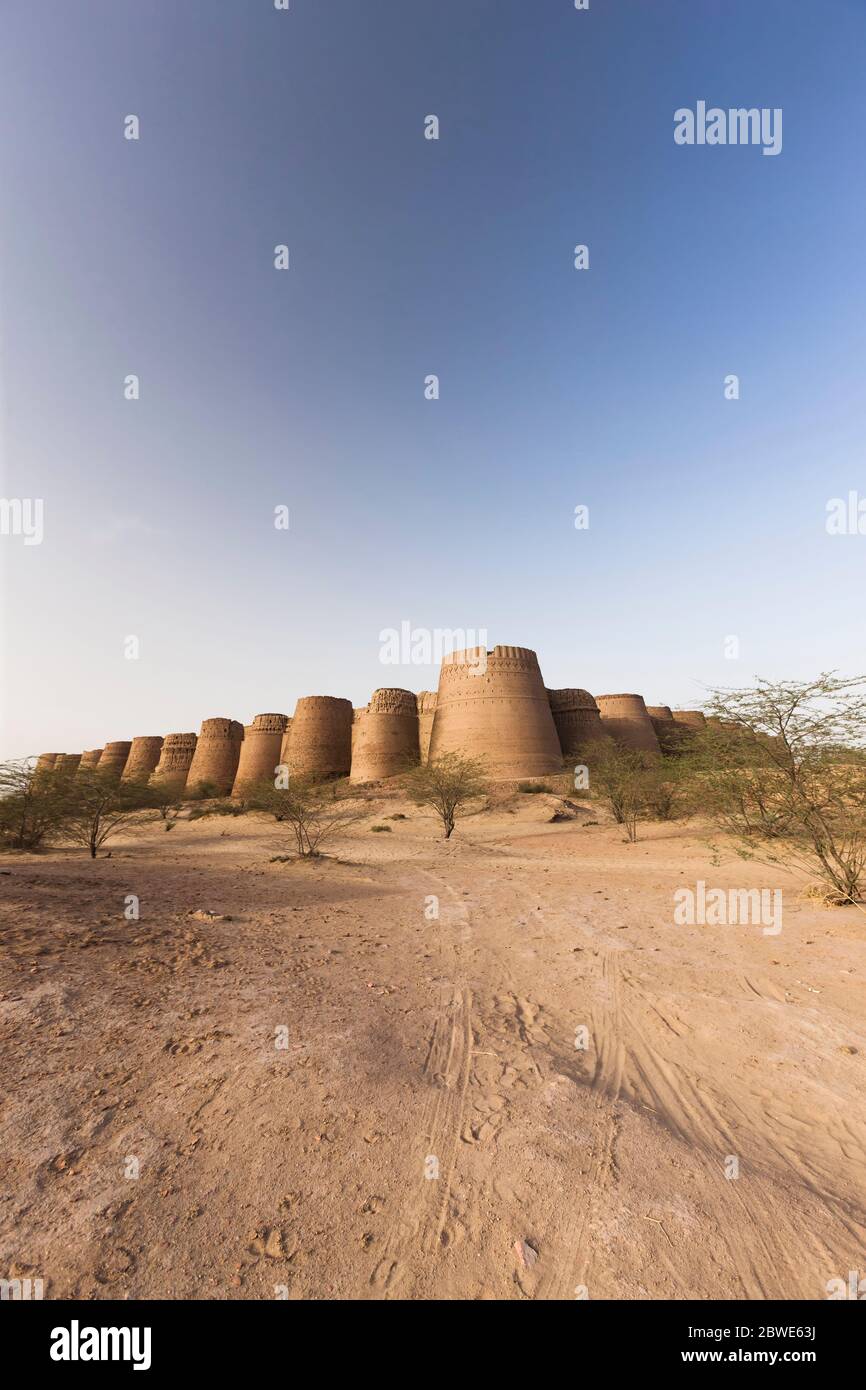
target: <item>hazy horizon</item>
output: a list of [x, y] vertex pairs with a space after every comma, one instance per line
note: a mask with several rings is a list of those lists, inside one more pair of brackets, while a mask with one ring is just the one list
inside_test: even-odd
[[[649, 704], [695, 707], [707, 686], [861, 670], [865, 535], [827, 532], [827, 502], [865, 492], [862, 345], [866, 322], [863, 267], [866, 11], [855, 4], [729, 2], [696, 10], [684, 0], [575, 9], [570, 0], [414, 3], [292, 0], [291, 7], [187, 0], [181, 11], [117, 0], [44, 7], [11, 0], [2, 19], [3, 184], [7, 195], [0, 256], [0, 438], [3, 498], [44, 500], [43, 540], [3, 534], [2, 757], [80, 750], [140, 734], [197, 731], [203, 718], [292, 711], [299, 696], [330, 693], [364, 705], [376, 686], [436, 689], [437, 667], [381, 663], [383, 629], [460, 629], [536, 650], [546, 685], [642, 693]], [[707, 105], [783, 111], [782, 149], [675, 144], [675, 111]], [[574, 269], [574, 246], [589, 246], [589, 270]], [[140, 399], [125, 400], [124, 380], [139, 377]], [[289, 270], [274, 269], [278, 245], [289, 246]], [[424, 399], [429, 374], [440, 378], [439, 400]], [[589, 507], [589, 529], [575, 529], [575, 507]], [[439, 140], [424, 139], [427, 116], [439, 118]], [[739, 376], [739, 400], [724, 397], [728, 375]], [[139, 118], [139, 139], [123, 138], [128, 115]], [[285, 506], [291, 526], [275, 529], [275, 508]]]

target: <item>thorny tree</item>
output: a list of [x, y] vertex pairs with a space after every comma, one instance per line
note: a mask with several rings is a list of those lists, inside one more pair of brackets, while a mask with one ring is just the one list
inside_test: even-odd
[[712, 725], [696, 738], [690, 758], [703, 783], [706, 807], [719, 823], [739, 836], [741, 854], [785, 865], [823, 883], [834, 902], [853, 903], [863, 898], [866, 846], [866, 677], [843, 679], [831, 672], [808, 681], [779, 682], [757, 679], [753, 688], [712, 690], [705, 708]]
[[488, 789], [482, 760], [457, 753], [446, 753], [426, 764], [413, 767], [404, 774], [403, 783], [406, 793], [415, 804], [430, 806], [441, 819], [444, 829], [444, 836], [447, 840], [453, 832], [457, 815], [465, 810], [468, 803], [485, 795]]
[[254, 790], [249, 797], [250, 807], [267, 811], [274, 815], [275, 819], [291, 828], [299, 855], [306, 858], [318, 856], [325, 842], [364, 816], [366, 810], [351, 796], [347, 796], [333, 783], [301, 778], [290, 778], [287, 787], [275, 786], [266, 782]]
[[126, 826], [144, 809], [154, 807], [156, 797], [153, 791], [136, 781], [119, 782], [114, 776], [97, 770], [80, 769], [67, 786], [64, 813], [65, 835], [75, 843], [83, 845], [89, 850], [91, 858], [96, 858], [99, 849], [122, 828]]

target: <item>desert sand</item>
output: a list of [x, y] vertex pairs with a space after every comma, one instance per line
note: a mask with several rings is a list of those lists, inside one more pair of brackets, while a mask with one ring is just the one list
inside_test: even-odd
[[[261, 814], [182, 821], [169, 834], [153, 822], [111, 842], [112, 854], [92, 862], [78, 849], [6, 858], [2, 865], [3, 1192], [0, 1262], [9, 1275], [42, 1277], [49, 1298], [653, 1299], [825, 1298], [827, 1281], [862, 1267], [866, 1218], [866, 918], [857, 908], [823, 908], [803, 896], [799, 880], [709, 849], [699, 822], [642, 825], [636, 845], [597, 807], [552, 824], [553, 796], [503, 795], [498, 809], [462, 820], [447, 843], [432, 816], [384, 790], [368, 802], [369, 816], [313, 862], [269, 862], [291, 849], [287, 832]], [[751, 926], [673, 926], [673, 891], [700, 878], [719, 886], [784, 888], [784, 930], [774, 938]], [[127, 894], [140, 898], [140, 921], [125, 920]], [[725, 1178], [729, 1156], [739, 1158], [740, 1177]]]

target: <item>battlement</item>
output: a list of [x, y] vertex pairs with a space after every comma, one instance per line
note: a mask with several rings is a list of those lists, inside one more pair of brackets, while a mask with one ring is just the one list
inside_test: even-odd
[[416, 697], [413, 692], [398, 688], [382, 688], [374, 691], [367, 707], [367, 713], [395, 713], [417, 715], [417, 706]]
[[546, 693], [553, 711], [584, 710], [597, 710], [596, 702], [593, 696], [586, 690], [579, 688], [547, 689]]

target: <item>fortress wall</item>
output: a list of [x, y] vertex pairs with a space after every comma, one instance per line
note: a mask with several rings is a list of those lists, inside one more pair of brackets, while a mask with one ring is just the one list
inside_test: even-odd
[[689, 729], [703, 729], [706, 724], [706, 717], [702, 711], [692, 710], [675, 710], [671, 712], [675, 723]]
[[133, 738], [129, 755], [122, 773], [122, 781], [136, 780], [146, 782], [159, 763], [163, 742], [162, 736], [138, 736]]
[[99, 763], [103, 750], [99, 749], [87, 750], [82, 753], [79, 765], [79, 771], [82, 770], [94, 769]]
[[673, 710], [672, 715], [680, 749], [688, 742], [689, 738], [706, 727], [707, 721], [702, 711], [690, 710]]
[[675, 722], [670, 707], [663, 705], [661, 706], [647, 706], [647, 711], [650, 717], [662, 751], [666, 753], [675, 752], [681, 748], [682, 732]]
[[96, 767], [100, 773], [112, 776], [119, 781], [131, 749], [131, 741], [108, 742], [103, 750]]
[[286, 719], [286, 727], [281, 742], [279, 758], [280, 765], [287, 765], [288, 761], [288, 752], [293, 720], [291, 716]]
[[576, 756], [584, 744], [606, 736], [599, 710], [594, 698], [588, 691], [578, 688], [569, 688], [556, 690], [548, 689], [547, 694], [563, 756], [570, 758]]
[[353, 718], [351, 734], [351, 769], [354, 770], [356, 763], [356, 748], [358, 744], [361, 725], [367, 711], [366, 707], [353, 708]]
[[56, 753], [44, 753], [38, 756], [34, 771], [37, 772], [46, 772], [52, 770], [57, 759], [60, 755]]
[[428, 759], [432, 760], [452, 751], [483, 759], [488, 776], [494, 780], [509, 780], [541, 776], [563, 770], [559, 740], [535, 652], [527, 648], [498, 646], [486, 654], [483, 648], [451, 653], [442, 663]]
[[232, 794], [236, 796], [250, 790], [258, 784], [266, 781], [273, 784], [276, 767], [281, 763], [281, 750], [286, 729], [287, 717], [280, 713], [257, 714], [251, 725], [245, 728]]
[[396, 775], [419, 760], [419, 723], [415, 693], [397, 688], [384, 688], [375, 690], [366, 709], [354, 712], [352, 737], [351, 781], [360, 783], [376, 781]]
[[351, 764], [352, 729], [354, 713], [350, 700], [327, 696], [300, 697], [297, 702], [285, 759], [291, 774], [299, 776], [333, 776], [348, 775]]
[[196, 747], [198, 737], [193, 733], [174, 733], [166, 736], [163, 741], [159, 762], [150, 779], [150, 785], [170, 785], [180, 792], [184, 789]]
[[76, 772], [81, 762], [82, 754], [71, 754], [61, 753], [56, 755], [53, 767], [53, 771], [60, 771], [69, 774]]
[[416, 696], [416, 705], [419, 722], [419, 750], [420, 760], [424, 765], [428, 761], [429, 751], [437, 700], [436, 692], [423, 691]]
[[216, 795], [222, 796], [230, 793], [236, 776], [244, 734], [243, 725], [238, 721], [220, 717], [203, 720], [187, 776], [186, 787], [188, 791], [193, 791], [204, 784], [213, 785]]
[[596, 701], [601, 714], [603, 727], [621, 746], [649, 752], [660, 752], [659, 741], [642, 697], [637, 694], [614, 694], [597, 696]]

